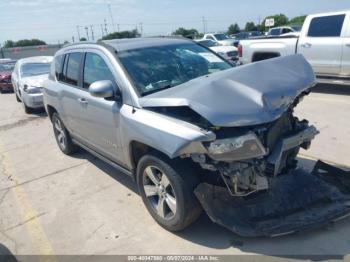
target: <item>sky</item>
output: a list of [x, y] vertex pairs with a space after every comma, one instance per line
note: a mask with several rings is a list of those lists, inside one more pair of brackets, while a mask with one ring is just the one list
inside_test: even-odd
[[203, 33], [203, 18], [206, 22], [206, 32], [226, 31], [229, 25], [237, 22], [242, 28], [248, 20], [257, 23], [268, 15], [283, 13], [290, 18], [301, 15], [323, 12], [350, 9], [350, 0], [295, 0], [291, 1], [281, 0], [187, 0], [0, 0], [0, 44], [9, 39], [16, 40], [27, 38], [39, 38], [51, 44], [60, 43], [66, 40], [71, 42], [73, 37], [78, 39], [78, 30], [81, 37], [86, 37], [86, 27], [88, 27], [88, 34], [91, 39], [91, 26], [94, 33], [94, 39], [100, 39], [106, 28], [108, 33], [119, 30], [141, 29], [141, 22], [144, 36], [169, 34], [179, 27], [194, 28]]

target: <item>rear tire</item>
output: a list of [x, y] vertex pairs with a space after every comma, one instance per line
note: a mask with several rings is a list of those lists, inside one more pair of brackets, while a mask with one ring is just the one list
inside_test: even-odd
[[77, 145], [73, 143], [70, 135], [68, 131], [65, 127], [62, 121], [57, 113], [55, 111], [52, 116], [52, 121], [54, 133], [56, 140], [57, 143], [60, 149], [64, 154], [69, 155], [70, 155], [78, 151], [78, 149], [79, 149]]
[[169, 231], [178, 231], [182, 230], [194, 222], [200, 216], [202, 209], [193, 192], [199, 182], [194, 171], [182, 162], [175, 160], [171, 160], [160, 154], [152, 154], [143, 156], [139, 161], [137, 168], [137, 184], [143, 201], [147, 209], [156, 222]]

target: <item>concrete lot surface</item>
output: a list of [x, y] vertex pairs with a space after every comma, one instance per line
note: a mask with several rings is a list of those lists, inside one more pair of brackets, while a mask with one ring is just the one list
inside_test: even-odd
[[[260, 254], [286, 258], [296, 255], [328, 255], [332, 258], [341, 259], [350, 252], [350, 219], [343, 220], [330, 227], [300, 234], [276, 238], [242, 238], [221, 227], [213, 224], [205, 214], [194, 224], [183, 232], [174, 234], [163, 229], [155, 223], [144, 207], [132, 180], [83, 151], [70, 158], [62, 154], [56, 144], [49, 119], [42, 113], [26, 115], [20, 103], [16, 103], [14, 94], [2, 94], [0, 99], [0, 243], [14, 254], [177, 254]], [[350, 167], [350, 95], [346, 93], [315, 92], [306, 97], [296, 110], [298, 115], [309, 119], [322, 132], [314, 141], [311, 150], [301, 152], [301, 164], [311, 168], [315, 158], [319, 158]]]

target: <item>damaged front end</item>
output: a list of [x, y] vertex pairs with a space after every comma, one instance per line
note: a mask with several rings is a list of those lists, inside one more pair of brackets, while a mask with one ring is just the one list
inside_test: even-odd
[[[202, 183], [195, 189], [195, 193], [204, 210], [213, 221], [225, 227], [242, 236], [250, 237], [263, 236], [278, 236], [325, 225], [348, 215], [350, 211], [349, 195], [350, 191], [350, 173], [320, 162], [319, 161], [312, 172], [297, 167], [296, 157], [300, 148], [309, 149], [312, 139], [319, 133], [314, 126], [310, 126], [306, 120], [301, 121], [294, 116], [291, 108], [274, 122], [258, 126], [240, 129], [234, 128], [224, 128], [216, 131], [217, 139], [212, 142], [204, 143], [208, 151], [208, 154], [191, 154], [192, 160], [197, 163], [213, 177], [221, 177], [219, 181], [213, 183], [210, 179]], [[228, 138], [234, 132], [236, 136]]]
[[[333, 167], [330, 174], [337, 179], [325, 179], [324, 172], [317, 166], [312, 173], [298, 167], [297, 158], [300, 148], [307, 149], [319, 131], [306, 120], [300, 120], [292, 114], [294, 109], [315, 83], [315, 77], [310, 66], [301, 55], [273, 59], [214, 74], [203, 79], [199, 78], [177, 87], [153, 94], [141, 99], [141, 105], [151, 111], [192, 124], [207, 134], [211, 134], [209, 139], [195, 140], [196, 146], [188, 142], [178, 150], [181, 154], [171, 156], [189, 158], [201, 168], [203, 179], [194, 192], [205, 211], [213, 221], [243, 236], [273, 236], [282, 235], [323, 225], [346, 216], [350, 213], [348, 202], [348, 189], [344, 190], [335, 181], [349, 180], [349, 174]], [[201, 148], [200, 152], [191, 149]]]

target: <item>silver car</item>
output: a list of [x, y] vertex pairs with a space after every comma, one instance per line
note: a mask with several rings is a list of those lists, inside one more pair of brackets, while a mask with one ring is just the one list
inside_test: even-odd
[[[315, 83], [315, 77], [310, 66], [301, 55], [278, 58], [236, 68], [208, 49], [189, 40], [170, 38], [140, 38], [105, 41], [94, 44], [80, 43], [65, 47], [56, 53], [49, 77], [44, 86], [44, 101], [47, 112], [53, 124], [53, 129], [59, 148], [66, 154], [71, 154], [81, 147], [135, 179], [145, 206], [156, 221], [166, 229], [174, 231], [183, 229], [197, 219], [203, 208], [212, 220], [243, 236], [276, 235], [290, 233], [309, 226], [321, 225], [350, 213], [345, 196], [314, 174], [310, 174], [297, 168], [296, 157], [300, 148], [307, 149], [318, 131], [305, 120], [300, 120], [293, 116], [293, 109]], [[320, 202], [328, 196], [337, 202]]]
[[43, 83], [48, 77], [50, 67], [53, 57], [49, 56], [39, 56], [37, 57], [33, 57], [25, 58], [18, 60], [12, 73], [12, 77], [11, 79], [17, 101], [23, 103], [23, 106], [26, 113], [31, 113], [35, 109], [44, 107], [42, 91], [43, 87]]

